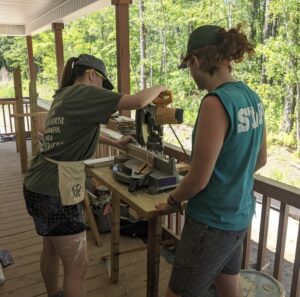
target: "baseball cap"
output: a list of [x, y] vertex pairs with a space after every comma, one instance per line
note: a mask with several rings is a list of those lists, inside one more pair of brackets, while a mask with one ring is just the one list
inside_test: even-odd
[[217, 45], [219, 41], [218, 38], [218, 34], [219, 30], [224, 28], [214, 25], [204, 25], [199, 27], [192, 32], [189, 37], [186, 54], [181, 63], [178, 67], [180, 69], [187, 68], [185, 58], [195, 50], [199, 48], [203, 48], [208, 46]]
[[107, 77], [106, 67], [105, 66], [104, 62], [100, 59], [88, 54], [82, 54], [78, 56], [78, 61], [73, 65], [88, 67], [96, 70], [102, 74], [104, 78], [103, 83], [103, 87], [109, 90], [111, 90], [115, 87], [113, 85]]

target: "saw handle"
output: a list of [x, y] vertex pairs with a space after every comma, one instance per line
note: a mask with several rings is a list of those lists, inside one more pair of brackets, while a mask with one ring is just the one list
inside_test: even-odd
[[164, 91], [159, 94], [159, 96], [154, 99], [153, 102], [156, 105], [167, 105], [173, 101], [173, 95], [172, 91], [168, 90], [166, 91]]

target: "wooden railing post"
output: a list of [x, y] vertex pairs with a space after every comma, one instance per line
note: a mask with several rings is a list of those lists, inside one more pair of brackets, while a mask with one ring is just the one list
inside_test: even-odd
[[242, 265], [242, 269], [247, 269], [249, 267], [250, 253], [251, 235], [251, 226], [252, 228], [251, 224], [248, 228], [246, 235], [243, 242], [243, 254]]
[[29, 72], [30, 80], [35, 80], [36, 78], [36, 73], [34, 63], [33, 51], [32, 40], [32, 36], [26, 36], [27, 45], [28, 59]]
[[292, 278], [291, 291], [290, 297], [299, 297], [300, 289], [300, 225], [299, 223], [297, 241], [296, 248], [296, 252], [294, 264], [293, 274]]
[[[18, 127], [16, 118], [14, 118], [15, 133], [16, 141], [16, 151], [19, 152], [20, 152], [20, 147], [18, 133]], [[17, 113], [16, 104], [14, 104], [13, 107], [13, 112], [14, 114]], [[25, 127], [24, 128], [25, 130]]]
[[62, 78], [63, 71], [64, 65], [64, 57], [63, 38], [62, 31], [64, 28], [64, 24], [62, 23], [53, 23], [52, 25], [52, 29], [54, 33], [55, 39], [55, 50], [56, 54], [57, 72], [57, 78], [58, 86], [60, 86]]
[[265, 263], [266, 250], [268, 233], [269, 219], [270, 210], [271, 200], [270, 198], [264, 195], [263, 196], [262, 205], [261, 216], [261, 220], [259, 236], [258, 252], [256, 270], [262, 270], [263, 267]]
[[[130, 94], [130, 60], [129, 37], [129, 6], [132, 2], [132, 0], [112, 0], [112, 5], [115, 5], [116, 9], [116, 25], [117, 47], [117, 54], [118, 76], [118, 92], [125, 94]], [[122, 111], [122, 115], [130, 117], [130, 111]]]
[[[23, 174], [27, 171], [27, 148], [26, 144], [25, 129], [24, 118], [25, 117], [21, 116], [20, 117], [16, 116], [15, 118], [17, 130], [17, 137], [19, 142], [19, 146], [21, 162], [21, 168]], [[20, 67], [18, 67], [14, 70], [13, 74], [14, 78], [14, 85], [16, 101], [16, 112], [21, 115], [24, 113], [23, 108], [23, 99], [22, 88], [21, 75], [21, 71]]]
[[[32, 156], [39, 150], [38, 145], [38, 132], [37, 123], [38, 119], [37, 116], [32, 116], [30, 118], [31, 128], [31, 132], [32, 152]], [[30, 105], [30, 109], [31, 113], [37, 113], [38, 109], [37, 104], [37, 99], [36, 82], [35, 80], [31, 80], [29, 84], [29, 89]]]
[[278, 230], [275, 256], [274, 267], [274, 271], [273, 275], [277, 280], [281, 281], [282, 272], [282, 268], [284, 257], [285, 247], [286, 241], [287, 231], [289, 212], [289, 206], [284, 203], [281, 203], [279, 218]]

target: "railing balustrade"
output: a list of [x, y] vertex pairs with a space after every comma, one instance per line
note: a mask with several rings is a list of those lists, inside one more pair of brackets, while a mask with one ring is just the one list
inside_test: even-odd
[[[269, 216], [271, 208], [271, 201], [275, 201], [280, 204], [279, 211], [279, 223], [276, 231], [276, 226], [272, 226], [272, 232], [278, 232], [273, 273], [273, 277], [281, 282], [282, 276], [284, 254], [286, 246], [286, 236], [288, 225], [289, 211], [290, 207], [300, 210], [300, 189], [287, 185], [259, 175], [255, 175], [254, 190], [258, 199], [257, 203], [262, 203], [260, 230], [257, 255], [257, 259], [255, 267], [258, 271], [262, 270], [266, 264], [267, 238], [269, 227]], [[184, 221], [184, 215], [176, 213], [164, 217], [163, 221], [166, 238], [174, 240], [179, 240]], [[300, 289], [300, 227], [298, 230], [296, 249], [291, 286], [290, 293], [290, 297], [299, 297]], [[169, 144], [165, 144], [164, 153], [170, 157], [175, 157], [180, 162], [189, 162], [184, 153], [181, 152], [180, 148]], [[244, 241], [244, 251], [242, 268], [249, 268], [251, 236], [251, 225]], [[95, 158], [112, 156], [116, 154], [117, 150], [105, 145], [99, 144]]]
[[[13, 117], [12, 116], [15, 112], [15, 108], [16, 102], [15, 98], [0, 98], [0, 134], [3, 135], [12, 135], [16, 134], [15, 122]], [[29, 116], [25, 116], [24, 118], [25, 126], [25, 132], [30, 132], [31, 130], [30, 120]], [[30, 106], [28, 98], [24, 98], [23, 109], [24, 107], [24, 113], [30, 113]]]
[[[288, 225], [289, 209], [294, 208], [300, 211], [300, 189], [293, 187], [287, 185], [259, 175], [255, 175], [254, 191], [256, 192], [258, 199], [258, 203], [262, 204], [260, 224], [260, 231], [258, 244], [257, 259], [255, 267], [258, 270], [262, 270], [266, 264], [267, 241], [269, 228], [269, 217], [272, 206], [272, 202], [275, 201], [279, 204], [279, 221], [277, 230], [271, 230], [278, 233], [275, 254], [273, 276], [280, 281], [282, 277], [283, 262], [286, 245], [286, 237]], [[164, 234], [166, 234], [173, 240], [179, 240], [184, 220], [184, 216], [177, 213], [165, 217], [164, 221]], [[14, 112], [15, 99], [0, 99], [0, 123], [3, 124], [3, 131], [0, 133], [15, 133], [13, 121], [11, 117], [3, 116], [6, 112], [10, 114]], [[300, 291], [300, 228], [298, 228], [296, 248], [290, 293], [290, 297], [299, 297]], [[174, 157], [180, 162], [188, 162], [187, 157], [181, 152], [180, 148], [169, 144], [165, 144], [164, 153], [170, 157]], [[249, 268], [251, 235], [251, 225], [244, 241], [243, 268]], [[96, 158], [112, 156], [118, 154], [118, 150], [114, 148], [99, 143], [95, 155]], [[39, 117], [39, 131], [43, 132], [43, 128], [45, 124], [46, 116]], [[29, 112], [29, 104], [25, 101], [24, 112]], [[30, 129], [30, 119], [25, 119], [27, 129]], [[49, 109], [44, 107], [38, 109], [41, 111], [46, 111]], [[274, 229], [276, 226], [272, 226]]]

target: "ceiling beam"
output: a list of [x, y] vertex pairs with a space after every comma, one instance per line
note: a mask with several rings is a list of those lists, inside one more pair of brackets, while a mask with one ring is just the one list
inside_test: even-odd
[[29, 22], [23, 25], [16, 25], [0, 24], [0, 35], [10, 35], [14, 36], [18, 35], [25, 36], [23, 35], [30, 36], [36, 34], [51, 28], [51, 23], [66, 23], [109, 6], [111, 6], [111, 0], [68, 0], [50, 10], [42, 14], [34, 20], [29, 20]]
[[6, 25], [0, 24], [0, 35], [11, 36], [24, 36], [25, 34], [25, 26], [23, 25]]
[[39, 17], [33, 21], [25, 25], [25, 34], [30, 35], [38, 33], [46, 29], [51, 29], [51, 23], [65, 23], [73, 20], [77, 18], [96, 11], [102, 9], [111, 5], [111, 1], [107, 0], [73, 0], [71, 1], [67, 1], [44, 14]]

